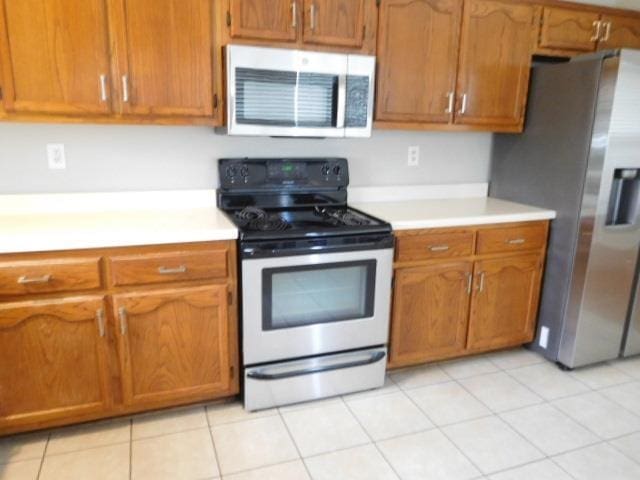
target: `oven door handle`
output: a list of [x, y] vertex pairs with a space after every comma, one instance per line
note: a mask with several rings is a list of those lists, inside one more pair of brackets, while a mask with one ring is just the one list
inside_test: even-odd
[[376, 363], [385, 358], [387, 352], [383, 351], [378, 351], [371, 354], [369, 358], [363, 360], [353, 361], [338, 364], [305, 368], [288, 372], [276, 373], [267, 373], [263, 371], [252, 371], [247, 373], [247, 377], [257, 380], [276, 380], [311, 374], [356, 367], [368, 365]]

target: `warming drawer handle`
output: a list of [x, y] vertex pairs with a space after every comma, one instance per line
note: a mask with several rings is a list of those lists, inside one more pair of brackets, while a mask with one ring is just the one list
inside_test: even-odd
[[180, 266], [174, 268], [170, 268], [162, 266], [161, 265], [158, 269], [159, 274], [166, 275], [177, 274], [186, 273], [187, 269], [188, 268], [184, 265], [180, 265]]
[[363, 360], [347, 362], [340, 364], [325, 366], [312, 367], [295, 371], [271, 374], [258, 371], [250, 372], [246, 375], [250, 378], [258, 380], [278, 380], [298, 376], [319, 373], [336, 370], [356, 367], [368, 365], [376, 363], [385, 358], [387, 352], [381, 351], [377, 351], [370, 356], [370, 358]]
[[40, 284], [49, 283], [52, 279], [52, 274], [47, 274], [40, 277], [36, 277], [20, 276], [16, 282], [23, 285], [30, 284]]

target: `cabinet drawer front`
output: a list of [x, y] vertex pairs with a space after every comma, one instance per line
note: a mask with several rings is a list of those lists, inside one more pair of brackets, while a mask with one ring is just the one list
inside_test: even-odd
[[62, 258], [60, 259], [48, 259], [29, 261], [5, 262], [0, 263], [0, 296], [24, 295], [67, 291], [96, 289], [101, 287], [100, 258]]
[[397, 261], [411, 261], [468, 256], [473, 253], [473, 232], [461, 232], [459, 233], [440, 233], [426, 234], [411, 236], [402, 236], [397, 239]]
[[110, 258], [112, 283], [116, 286], [156, 283], [217, 278], [222, 278], [228, 275], [226, 250], [209, 250], [194, 252], [172, 252], [123, 256]]
[[598, 13], [568, 9], [546, 7], [543, 11], [543, 21], [541, 29], [539, 43], [540, 47], [552, 49], [560, 49], [582, 51], [592, 51], [596, 49], [597, 37], [599, 32], [597, 23], [600, 17]]
[[482, 254], [517, 251], [538, 250], [543, 248], [545, 244], [547, 230], [545, 224], [539, 224], [525, 225], [513, 227], [481, 230], [478, 232], [477, 253]]

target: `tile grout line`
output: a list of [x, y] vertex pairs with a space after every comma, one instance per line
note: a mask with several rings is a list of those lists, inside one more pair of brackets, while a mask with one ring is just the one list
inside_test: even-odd
[[47, 432], [47, 437], [43, 451], [40, 461], [40, 463], [36, 477], [36, 480], [39, 480], [42, 473], [42, 471], [46, 455], [47, 450], [51, 436], [51, 432]]
[[202, 408], [204, 408], [204, 412], [207, 424], [209, 436], [211, 440], [214, 456], [214, 457], [219, 475], [219, 478], [222, 478], [222, 472], [221, 467], [213, 434], [213, 427], [209, 419], [208, 410], [206, 405]]
[[277, 408], [278, 415], [286, 430], [288, 435], [298, 454], [300, 460], [301, 460], [305, 470], [310, 479], [313, 478], [306, 462], [294, 437], [289, 428], [283, 415], [279, 408]]
[[130, 417], [129, 422], [130, 423], [129, 428], [130, 429], [129, 436], [129, 480], [132, 480], [133, 460], [133, 417]]

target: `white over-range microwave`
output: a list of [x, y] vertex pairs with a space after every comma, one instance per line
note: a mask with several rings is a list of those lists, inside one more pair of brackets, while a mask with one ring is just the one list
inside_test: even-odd
[[298, 50], [235, 45], [227, 45], [226, 50], [227, 114], [227, 133], [231, 135], [251, 135], [309, 137], [367, 137], [371, 135], [374, 92], [375, 56], [313, 52]]

